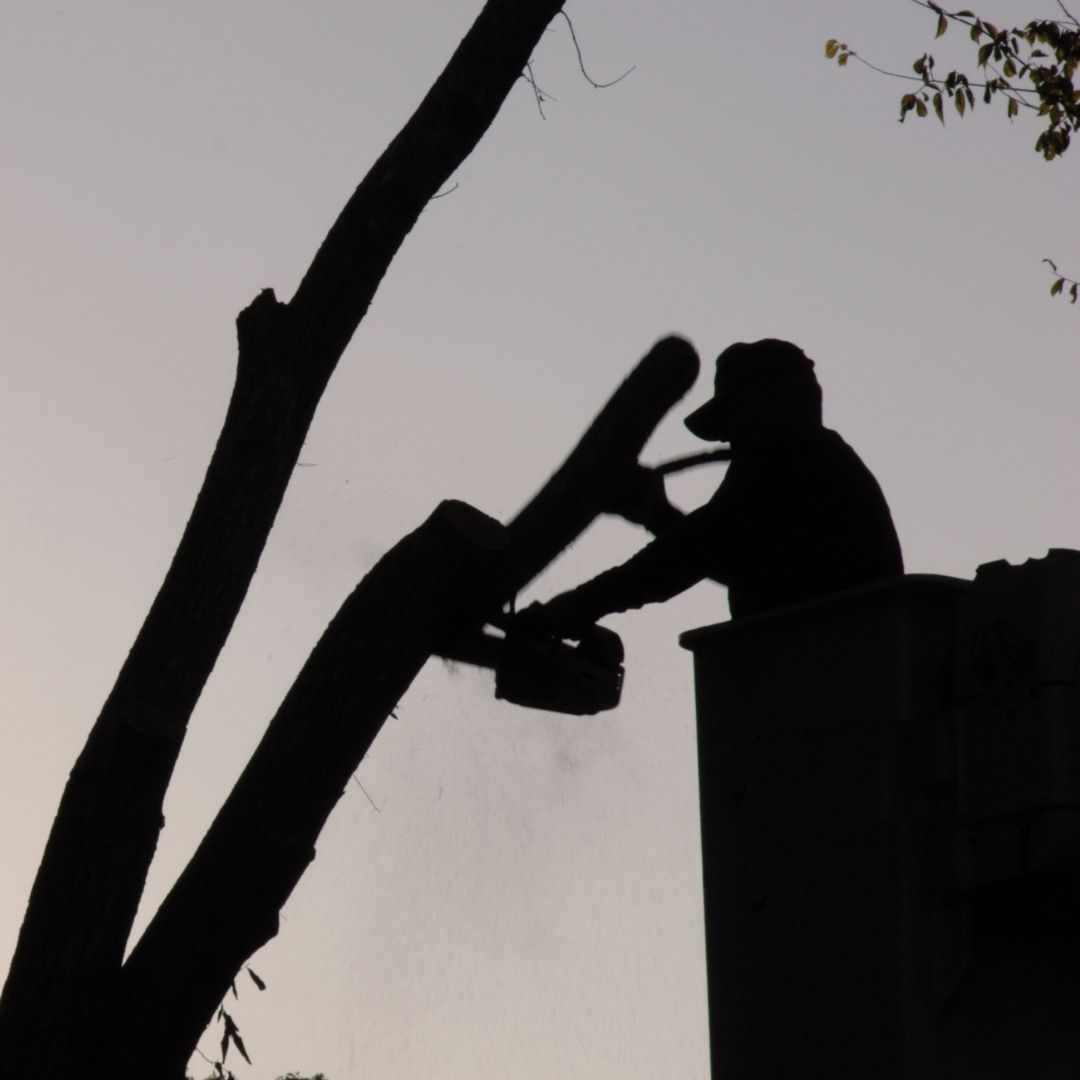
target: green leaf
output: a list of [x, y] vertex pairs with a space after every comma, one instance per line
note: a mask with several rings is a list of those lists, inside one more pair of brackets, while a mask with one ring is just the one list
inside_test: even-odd
[[936, 92], [933, 97], [933, 106], [935, 113], [942, 125], [944, 125], [943, 98], [941, 92]]
[[962, 117], [964, 116], [966, 108], [966, 101], [964, 92], [962, 90], [956, 94], [954, 101], [954, 105], [958, 114]]
[[1018, 101], [1014, 98], [1009, 98], [1007, 110], [1007, 116], [1011, 119], [1018, 115]]
[[1056, 296], [1060, 294], [1064, 288], [1065, 280], [1064, 278], [1058, 278], [1051, 287], [1050, 292], [1050, 296]]
[[924, 118], [928, 115], [928, 110], [926, 105], [922, 99], [916, 99], [915, 104], [916, 112], [919, 117]]
[[944, 13], [940, 13], [938, 19], [937, 28], [935, 38], [938, 38], [945, 34], [948, 28], [948, 21]]
[[989, 43], [981, 46], [978, 52], [978, 64], [984, 68], [987, 64], [993, 50], [993, 45]]
[[246, 967], [245, 969], [254, 983], [260, 991], [264, 991], [266, 988], [266, 982], [258, 976], [250, 967]]
[[848, 52], [842, 52], [837, 59], [838, 65], [842, 67], [846, 66], [850, 53]]
[[837, 39], [830, 39], [826, 42], [825, 49], [825, 57], [828, 59], [833, 59], [836, 55], [839, 49], [839, 43]]
[[1080, 289], [1080, 285], [1074, 281], [1070, 289], [1070, 302], [1074, 304], [1077, 302], [1078, 296], [1078, 289]]

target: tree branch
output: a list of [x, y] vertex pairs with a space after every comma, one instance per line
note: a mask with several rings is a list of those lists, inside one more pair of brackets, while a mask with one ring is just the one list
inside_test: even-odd
[[114, 1076], [178, 1075], [245, 960], [277, 933], [279, 912], [312, 858], [321, 829], [385, 721], [439, 641], [455, 626], [474, 620], [495, 555], [508, 542], [503, 527], [463, 503], [443, 503], [422, 527], [398, 543], [371, 571], [342, 606], [315, 647], [203, 841], [125, 963], [115, 1024], [126, 1034], [123, 1045], [111, 1047], [105, 1065]]
[[223, 430], [171, 567], [69, 778], [35, 882], [0, 1004], [0, 1045], [7, 1073], [19, 1080], [60, 1080], [80, 1073], [89, 1047], [106, 1027], [124, 950], [160, 829], [163, 802], [188, 720], [246, 593], [322, 392], [394, 254], [422, 211], [490, 125], [562, 0], [489, 0], [431, 91], [346, 204], [289, 304], [281, 304], [267, 289], [238, 320], [239, 350], [236, 381]]
[[635, 367], [600, 411], [564, 463], [508, 525], [510, 542], [492, 581], [492, 600], [499, 605], [509, 600], [564, 551], [603, 510], [605, 494], [621, 472], [634, 467], [643, 448], [659, 422], [693, 385], [700, 367], [696, 350], [684, 339], [672, 335], [657, 342]]
[[1057, 0], [1058, 5], [1066, 16], [1073, 24], [1080, 27], [1080, 23], [1077, 19], [1061, 0]]
[[507, 530], [459, 504], [447, 504], [421, 529], [380, 562], [341, 609], [316, 647], [211, 829], [124, 965], [115, 1022], [128, 1036], [122, 1048], [110, 1048], [108, 1068], [118, 1075], [144, 1075], [165, 1049], [170, 1067], [182, 1065], [237, 972], [250, 955], [276, 933], [278, 913], [312, 857], [321, 827], [384, 722], [426, 657], [447, 641], [460, 640], [568, 545], [599, 512], [604, 486], [633, 463], [659, 420], [693, 383], [698, 367], [696, 352], [682, 339], [668, 338], [656, 344], [612, 396], [563, 465]]

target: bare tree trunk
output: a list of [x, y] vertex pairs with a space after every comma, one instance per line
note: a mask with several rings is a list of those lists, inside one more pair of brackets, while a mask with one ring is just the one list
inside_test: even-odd
[[322, 392], [390, 262], [424, 207], [484, 134], [562, 0], [490, 0], [430, 92], [354, 193], [316, 255], [293, 300], [282, 305], [268, 289], [238, 318], [239, 353], [236, 382], [227, 417], [199, 496], [169, 571], [68, 781], [37, 876], [0, 1004], [0, 1049], [7, 1074], [20, 1080], [64, 1080], [82, 1072], [89, 1046], [104, 1041], [111, 1021], [123, 953], [162, 822], [163, 801], [190, 715], [239, 610]]

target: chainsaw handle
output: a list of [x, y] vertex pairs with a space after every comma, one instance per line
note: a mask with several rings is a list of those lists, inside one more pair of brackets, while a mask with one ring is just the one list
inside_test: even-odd
[[702, 465], [717, 462], [726, 462], [731, 460], [732, 454], [730, 447], [720, 447], [712, 450], [683, 456], [659, 463], [651, 468], [659, 475], [664, 476]]

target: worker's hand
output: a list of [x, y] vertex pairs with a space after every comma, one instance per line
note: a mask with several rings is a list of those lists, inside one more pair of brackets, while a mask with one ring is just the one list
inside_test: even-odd
[[578, 640], [595, 622], [587, 613], [582, 611], [573, 590], [552, 598], [547, 604], [534, 603], [516, 615], [515, 624], [525, 631], [536, 635]]
[[666, 494], [663, 477], [653, 469], [635, 462], [631, 467], [618, 472], [600, 494], [602, 511], [618, 515], [633, 523], [649, 527], [649, 523], [671, 510]]

